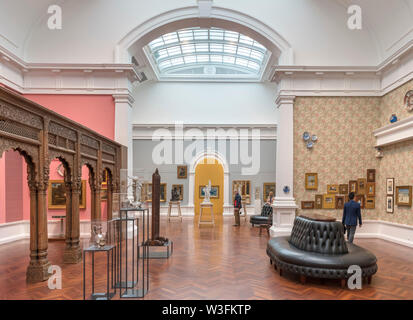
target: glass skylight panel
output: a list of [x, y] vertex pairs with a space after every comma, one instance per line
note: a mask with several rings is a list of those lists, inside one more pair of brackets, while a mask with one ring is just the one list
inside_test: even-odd
[[[226, 75], [230, 75], [249, 74], [253, 76], [258, 76], [262, 70], [266, 55], [267, 49], [263, 46], [251, 38], [233, 31], [224, 30], [215, 28], [208, 29], [196, 28], [189, 28], [166, 34], [156, 39], [149, 43], [148, 47], [154, 61], [158, 67], [160, 73], [164, 75], [176, 73], [183, 74], [189, 74], [199, 73], [199, 66], [204, 68], [200, 70], [208, 70], [220, 66]], [[208, 73], [209, 76], [213, 77], [215, 73]]]

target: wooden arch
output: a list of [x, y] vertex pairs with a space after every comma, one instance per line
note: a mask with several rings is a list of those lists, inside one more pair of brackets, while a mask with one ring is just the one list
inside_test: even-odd
[[5, 150], [16, 150], [24, 157], [28, 166], [28, 180], [30, 192], [30, 261], [27, 271], [27, 281], [32, 282], [44, 281], [50, 276], [48, 272], [49, 263], [47, 255], [47, 201], [46, 197], [49, 181], [49, 164], [52, 159], [57, 158], [65, 165], [66, 209], [66, 246], [63, 254], [65, 263], [77, 263], [81, 261], [79, 204], [79, 195], [81, 191], [81, 169], [83, 164], [87, 164], [93, 173], [91, 178], [92, 196], [94, 203], [92, 207], [92, 219], [100, 219], [100, 198], [102, 175], [102, 168], [109, 168], [111, 173], [111, 192], [119, 192], [120, 170], [125, 168], [127, 148], [77, 123], [24, 98], [10, 90], [0, 87], [0, 158]]

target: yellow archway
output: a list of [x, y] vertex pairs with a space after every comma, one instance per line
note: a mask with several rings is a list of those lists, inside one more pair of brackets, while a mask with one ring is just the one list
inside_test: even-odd
[[217, 160], [213, 158], [205, 158], [199, 162], [195, 169], [195, 184], [194, 197], [195, 215], [199, 215], [200, 207], [200, 203], [204, 200], [200, 196], [200, 187], [206, 186], [211, 179], [211, 184], [214, 188], [218, 186], [218, 197], [211, 197], [211, 201], [213, 204], [214, 215], [223, 215], [224, 193], [224, 169], [222, 164]]

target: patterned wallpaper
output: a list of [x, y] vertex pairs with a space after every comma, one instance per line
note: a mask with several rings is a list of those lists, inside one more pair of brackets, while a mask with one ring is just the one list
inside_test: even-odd
[[[381, 220], [404, 224], [413, 225], [413, 208], [405, 207], [399, 207], [395, 205], [393, 214], [386, 213], [385, 206], [385, 188], [386, 178], [395, 178], [395, 186], [409, 185], [413, 185], [413, 141], [407, 141], [383, 148], [384, 156], [380, 161], [380, 169], [377, 176], [380, 182], [376, 187], [378, 192], [378, 206], [376, 206], [379, 219]], [[406, 92], [413, 89], [413, 79], [407, 83], [391, 92], [382, 98], [379, 119], [381, 127], [389, 124], [389, 120], [392, 113], [395, 113], [400, 120], [413, 116], [413, 112], [408, 112], [404, 107], [404, 99]]]
[[[369, 97], [300, 97], [295, 100], [294, 109], [294, 193], [299, 209], [297, 214], [301, 213], [301, 201], [314, 201], [315, 195], [327, 193], [327, 184], [348, 184], [349, 180], [354, 180], [367, 177], [367, 169], [378, 169], [378, 162], [375, 156], [373, 129], [379, 128], [377, 118], [381, 98]], [[318, 172], [318, 191], [305, 190], [305, 172]], [[318, 140], [312, 150], [308, 150], [302, 136], [305, 131], [318, 136]], [[321, 213], [341, 219], [342, 210], [333, 210], [317, 209], [312, 211]], [[376, 210], [363, 210], [363, 217], [374, 220], [377, 216]]]
[[[395, 206], [393, 215], [385, 212], [385, 192], [386, 178], [395, 178], [395, 185], [413, 185], [413, 140], [384, 148], [384, 158], [379, 160], [375, 156], [373, 130], [389, 124], [390, 114], [395, 113], [399, 120], [412, 116], [413, 114], [405, 110], [403, 103], [406, 92], [413, 89], [413, 80], [380, 98], [372, 97], [302, 97], [296, 98], [294, 106], [294, 194], [299, 208], [297, 214], [301, 213], [301, 201], [314, 201], [315, 194], [322, 194], [326, 193], [327, 184], [343, 184], [358, 178], [366, 178], [367, 169], [376, 169], [376, 210], [363, 210], [363, 219], [377, 219], [404, 224], [413, 225], [413, 208]], [[317, 172], [319, 181], [318, 191], [311, 191], [305, 190], [305, 172]], [[301, 136], [305, 131], [317, 135], [319, 140], [312, 150], [308, 150]], [[342, 210], [333, 210], [317, 209], [312, 211], [321, 213], [341, 219]]]

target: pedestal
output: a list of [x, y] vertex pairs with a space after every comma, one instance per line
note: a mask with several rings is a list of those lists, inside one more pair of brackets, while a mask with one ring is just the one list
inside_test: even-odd
[[281, 198], [275, 198], [272, 206], [274, 210], [273, 211], [273, 225], [270, 229], [270, 236], [273, 237], [290, 235], [292, 230], [294, 221], [295, 219], [297, 206], [294, 198], [288, 198], [285, 197]]
[[[102, 247], [92, 246], [88, 248], [83, 251], [83, 300], [87, 299], [86, 298], [86, 253], [90, 253], [92, 256], [92, 293], [90, 297], [91, 300], [110, 300], [116, 293], [116, 285], [115, 287], [116, 276], [114, 276], [116, 273], [116, 263], [115, 259], [116, 253], [116, 247], [113, 245], [107, 245]], [[107, 257], [106, 261], [107, 265], [106, 272], [106, 293], [95, 293], [95, 254], [100, 252], [105, 252]], [[114, 288], [113, 292], [109, 291]]]
[[[198, 226], [203, 225], [214, 225], [214, 219], [213, 204], [211, 203], [201, 203], [200, 206], [200, 210]], [[210, 209], [211, 219], [210, 221], [202, 221], [202, 217], [204, 209]]]
[[[180, 218], [180, 219], [182, 223], [182, 215], [181, 210], [180, 201], [171, 201], [169, 202], [168, 213], [168, 221], [170, 221], [171, 217], [174, 218]], [[171, 215], [171, 211], [175, 205], [178, 210], [178, 215], [176, 216]]]

